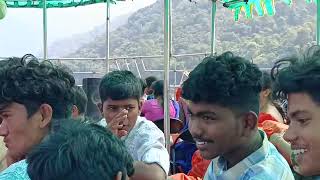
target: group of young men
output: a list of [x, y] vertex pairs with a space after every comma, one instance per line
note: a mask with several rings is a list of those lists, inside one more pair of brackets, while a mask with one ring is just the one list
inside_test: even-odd
[[[69, 123], [71, 115], [75, 112], [73, 95], [74, 79], [69, 73], [47, 61], [40, 62], [33, 57], [28, 56], [21, 59], [16, 58], [0, 61], [0, 134], [4, 139], [7, 149], [6, 160], [9, 167], [0, 174], [0, 179], [55, 179], [59, 177], [65, 179], [123, 179], [127, 178], [141, 180], [162, 180], [167, 178], [170, 166], [169, 155], [165, 148], [164, 135], [153, 123], [140, 116], [142, 101], [142, 89], [140, 80], [130, 71], [116, 71], [108, 73], [103, 77], [99, 86], [99, 92], [101, 101], [100, 110], [107, 123], [106, 128], [84, 123], [82, 125]], [[186, 100], [190, 117], [189, 129], [202, 156], [206, 159], [212, 160], [205, 175], [204, 180], [243, 180], [252, 179], [289, 180], [294, 179], [291, 168], [283, 157], [269, 141], [265, 133], [257, 127], [259, 108], [259, 94], [261, 90], [261, 72], [258, 67], [247, 60], [230, 52], [226, 52], [218, 56], [207, 57], [190, 73], [188, 79], [182, 84], [182, 97]], [[272, 71], [275, 85], [273, 94], [277, 97], [288, 100], [288, 117], [291, 123], [284, 136], [285, 141], [291, 142], [293, 170], [299, 174], [316, 178], [320, 173], [320, 136], [317, 130], [320, 124], [320, 49], [313, 47], [304, 59], [290, 58], [277, 62]], [[113, 136], [107, 140], [103, 136]]]

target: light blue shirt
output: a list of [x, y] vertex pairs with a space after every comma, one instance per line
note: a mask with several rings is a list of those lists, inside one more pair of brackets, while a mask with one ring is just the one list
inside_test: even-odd
[[263, 143], [261, 147], [247, 157], [231, 168], [227, 169], [227, 162], [222, 157], [218, 157], [212, 160], [207, 170], [204, 180], [294, 180], [294, 177], [290, 168], [287, 162], [274, 146], [274, 145], [269, 142], [265, 133], [259, 130], [260, 133], [263, 138]]
[[0, 180], [30, 180], [30, 179], [27, 173], [27, 164], [25, 159], [13, 164], [6, 169], [0, 173]]

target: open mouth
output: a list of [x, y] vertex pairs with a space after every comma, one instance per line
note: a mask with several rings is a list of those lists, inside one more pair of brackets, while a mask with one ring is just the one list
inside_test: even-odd
[[309, 151], [306, 150], [308, 149], [294, 149], [293, 151], [292, 149], [291, 158], [293, 167], [296, 172], [299, 172], [300, 166], [299, 168], [299, 163], [300, 165], [303, 159], [304, 154]]
[[199, 150], [205, 149], [208, 143], [208, 141], [199, 140], [195, 140], [196, 145]]

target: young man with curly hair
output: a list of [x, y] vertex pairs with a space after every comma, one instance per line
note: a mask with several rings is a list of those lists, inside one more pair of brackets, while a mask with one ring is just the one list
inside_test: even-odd
[[319, 131], [320, 125], [320, 49], [318, 46], [314, 46], [307, 51], [308, 53], [300, 58], [296, 57], [283, 59], [276, 63], [273, 69], [273, 76], [275, 80], [274, 94], [277, 98], [288, 99], [288, 113], [287, 115], [290, 121], [289, 128], [282, 137], [291, 144], [291, 149], [288, 153], [292, 152], [291, 157], [294, 170], [299, 174], [305, 176], [313, 176], [312, 179], [320, 179], [320, 135]]
[[125, 180], [134, 173], [133, 160], [127, 151], [125, 145], [115, 136], [108, 130], [98, 125], [80, 122], [66, 119], [61, 122], [61, 127], [59, 127], [55, 133], [50, 134], [42, 143], [34, 148], [27, 156], [27, 179], [38, 180], [120, 180]]
[[189, 129], [202, 156], [206, 159], [212, 159], [204, 178], [206, 180], [238, 180], [251, 179], [278, 180], [292, 180], [294, 179], [289, 166], [286, 161], [272, 144], [269, 142], [265, 133], [257, 128], [259, 109], [259, 94], [261, 90], [261, 84], [260, 80], [262, 74], [258, 67], [247, 60], [241, 57], [236, 56], [230, 52], [226, 52], [223, 55], [207, 57], [191, 72], [188, 78], [182, 85], [182, 97], [188, 101], [188, 107], [190, 116]]
[[26, 55], [22, 58], [11, 58], [1, 62], [0, 73], [0, 136], [2, 136], [7, 149], [7, 164], [9, 165], [23, 159], [35, 145], [39, 144], [46, 135], [50, 133], [53, 121], [58, 123], [61, 118], [71, 117], [71, 111], [73, 103], [73, 98], [71, 90], [75, 83], [75, 81], [72, 75], [60, 68], [55, 66], [48, 61], [39, 62], [33, 55]]

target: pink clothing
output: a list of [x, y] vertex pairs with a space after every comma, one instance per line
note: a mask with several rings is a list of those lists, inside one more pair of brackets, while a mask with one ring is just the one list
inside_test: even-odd
[[[157, 99], [152, 99], [144, 102], [142, 108], [142, 113], [144, 114], [145, 118], [149, 120], [154, 121], [158, 120], [163, 119], [164, 115], [163, 109], [160, 104], [159, 105]], [[170, 101], [170, 117], [173, 118], [175, 117], [176, 112], [174, 107], [172, 101]]]

